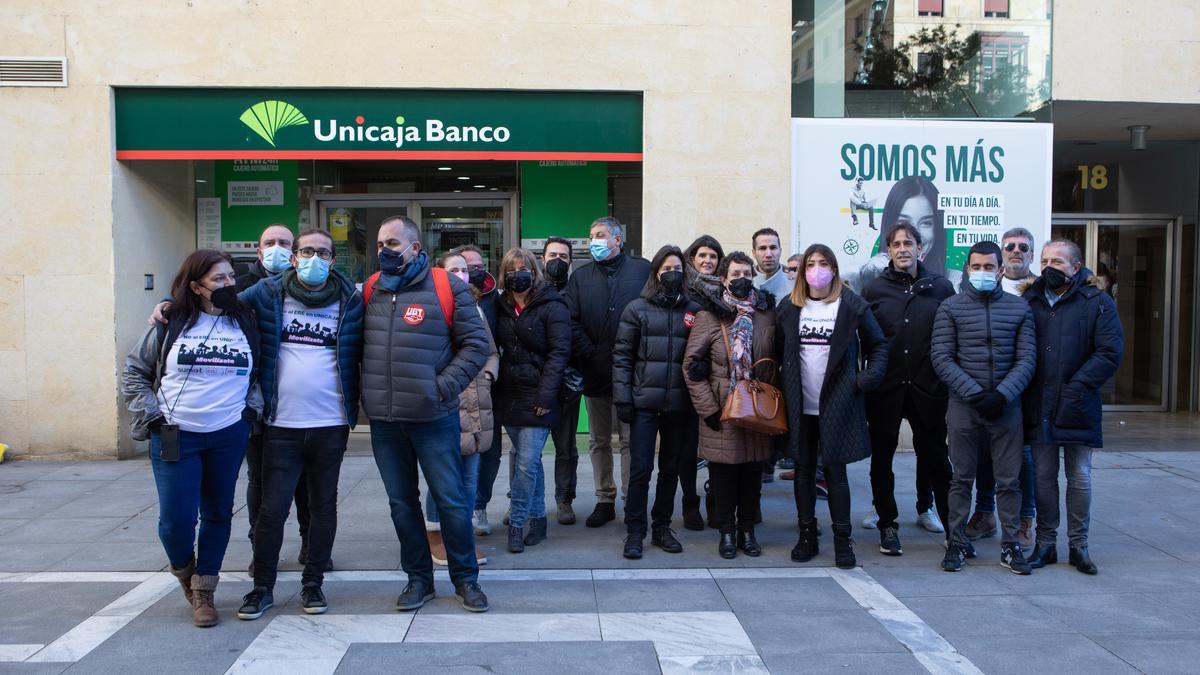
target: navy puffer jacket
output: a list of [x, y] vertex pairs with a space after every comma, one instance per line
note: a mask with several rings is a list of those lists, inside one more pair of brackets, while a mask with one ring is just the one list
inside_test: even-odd
[[647, 260], [622, 254], [604, 261], [587, 263], [576, 270], [569, 278], [564, 293], [573, 324], [578, 326], [586, 339], [581, 341], [588, 351], [578, 354], [577, 364], [584, 378], [584, 394], [590, 397], [607, 397], [612, 395], [612, 355], [618, 327], [624, 310], [629, 303], [639, 298], [650, 273], [650, 265]]
[[[560, 389], [562, 375], [570, 360], [572, 336], [570, 314], [566, 304], [552, 284], [544, 282], [530, 291], [528, 303], [518, 316], [509, 300], [502, 295], [497, 303], [498, 316], [497, 343], [500, 353], [500, 376], [494, 389], [494, 406], [503, 425], [518, 427], [553, 427], [557, 425], [561, 412]], [[536, 415], [536, 406], [551, 411], [543, 416]]]
[[[282, 334], [284, 294], [284, 274], [279, 274], [265, 278], [241, 293], [239, 297], [254, 309], [261, 340], [260, 376], [264, 403], [263, 420], [268, 424], [273, 423], [277, 406], [278, 374], [277, 366]], [[361, 295], [351, 281], [336, 270], [331, 270], [327, 283], [337, 284], [341, 289], [336, 352], [336, 359], [346, 416], [351, 428], [355, 427], [358, 416], [360, 384], [360, 368], [363, 346], [364, 309]]]
[[1032, 384], [1022, 397], [1027, 443], [1036, 444], [1070, 445], [1075, 444], [1098, 448], [1103, 446], [1100, 388], [1116, 373], [1123, 355], [1123, 332], [1114, 302], [1100, 287], [1102, 281], [1085, 268], [1077, 274], [1068, 290], [1052, 308], [1046, 298], [1044, 281], [1038, 279], [1022, 295], [1030, 304], [1034, 317], [1039, 348], [1037, 372]]
[[1019, 399], [1033, 377], [1037, 363], [1037, 346], [1032, 312], [1027, 302], [1013, 295], [1005, 293], [999, 284], [990, 292], [984, 293], [977, 290], [964, 279], [959, 293], [941, 302], [935, 317], [931, 350], [933, 367], [954, 398], [964, 401], [978, 394], [993, 391], [1001, 392], [1010, 404]]
[[682, 367], [689, 334], [701, 307], [684, 294], [671, 299], [658, 292], [654, 297], [634, 300], [625, 309], [618, 329], [613, 356], [613, 395], [615, 403], [629, 405], [641, 410], [664, 412], [692, 411], [692, 403]]

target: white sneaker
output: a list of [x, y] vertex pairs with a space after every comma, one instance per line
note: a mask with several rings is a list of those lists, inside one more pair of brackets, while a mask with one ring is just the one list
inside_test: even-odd
[[491, 525], [488, 521], [486, 510], [481, 509], [473, 510], [472, 519], [472, 523], [476, 536], [490, 535], [492, 531]]
[[918, 514], [917, 523], [920, 527], [931, 533], [944, 533], [944, 528], [934, 508], [932, 506], [926, 511]]
[[872, 509], [872, 513], [862, 521], [862, 526], [866, 529], [877, 529], [879, 518], [878, 514]]

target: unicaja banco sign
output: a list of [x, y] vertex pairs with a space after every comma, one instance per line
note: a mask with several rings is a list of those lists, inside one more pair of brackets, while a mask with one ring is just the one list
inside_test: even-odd
[[642, 94], [614, 92], [524, 92], [481, 90], [289, 90], [118, 88], [116, 92], [117, 159], [217, 159], [392, 158], [431, 159], [440, 158], [640, 161]]

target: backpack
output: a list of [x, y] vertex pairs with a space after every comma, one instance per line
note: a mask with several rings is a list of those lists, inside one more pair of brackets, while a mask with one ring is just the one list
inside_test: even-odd
[[[447, 272], [439, 267], [431, 267], [430, 271], [432, 275], [438, 301], [448, 328], [453, 328], [454, 299]], [[363, 286], [364, 311], [369, 304], [373, 293], [374, 287], [380, 276], [381, 272], [376, 272], [367, 279]]]

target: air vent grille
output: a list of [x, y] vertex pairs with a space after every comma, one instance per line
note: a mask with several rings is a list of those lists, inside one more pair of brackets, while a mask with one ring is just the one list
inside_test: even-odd
[[33, 58], [23, 57], [0, 57], [0, 86], [30, 86], [63, 87], [67, 86], [67, 80], [66, 59], [61, 57]]

